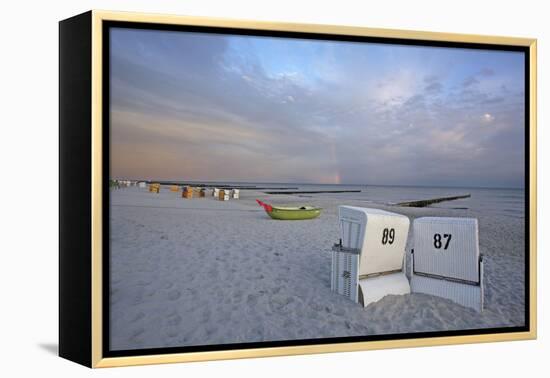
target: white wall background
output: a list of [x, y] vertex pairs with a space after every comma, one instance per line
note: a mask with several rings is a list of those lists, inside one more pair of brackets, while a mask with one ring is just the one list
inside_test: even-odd
[[[41, 376], [74, 377], [94, 375], [104, 377], [121, 376], [144, 377], [153, 375], [170, 377], [211, 376], [368, 376], [459, 377], [476, 375], [491, 377], [543, 376], [550, 371], [550, 348], [547, 304], [549, 280], [548, 260], [549, 240], [545, 237], [550, 226], [549, 201], [545, 192], [549, 189], [549, 132], [547, 128], [550, 100], [549, 74], [550, 60], [550, 29], [544, 1], [446, 1], [405, 0], [308, 2], [295, 0], [248, 1], [244, 0], [218, 1], [204, 0], [156, 1], [134, 0], [74, 1], [56, 2], [19, 0], [2, 2], [0, 78], [1, 102], [0, 135], [0, 157], [2, 177], [0, 188], [0, 278], [1, 282], [0, 327], [0, 376]], [[308, 23], [320, 23], [464, 33], [534, 37], [539, 38], [539, 98], [539, 147], [539, 265], [539, 337], [537, 341], [500, 343], [348, 353], [140, 367], [91, 371], [55, 356], [57, 340], [57, 288], [58, 204], [57, 200], [58, 128], [58, 21], [93, 8]]]

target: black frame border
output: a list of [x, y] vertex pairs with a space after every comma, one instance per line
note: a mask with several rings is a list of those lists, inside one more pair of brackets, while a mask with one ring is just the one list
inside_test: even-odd
[[92, 12], [90, 11], [59, 22], [59, 188], [59, 248], [58, 252], [59, 302], [58, 336], [59, 344], [59, 356], [86, 366], [92, 366], [92, 305], [91, 301], [92, 275], [90, 263], [92, 254], [91, 244], [92, 210], [92, 179], [91, 175], [92, 149], [91, 137], [92, 117], [91, 99], [92, 89]]
[[[530, 145], [531, 141], [530, 134], [531, 87], [530, 74], [530, 48], [526, 46], [507, 45], [461, 42], [433, 41], [429, 40], [328, 34], [324, 33], [295, 32], [223, 27], [166, 24], [124, 21], [102, 21], [102, 64], [103, 68], [102, 87], [102, 188], [103, 194], [102, 213], [102, 248], [103, 254], [102, 277], [102, 318], [103, 322], [102, 335], [102, 358], [200, 352], [277, 347], [286, 347], [316, 345], [326, 345], [343, 343], [425, 338], [498, 334], [530, 331], [530, 228], [530, 192]], [[109, 239], [110, 225], [109, 219], [110, 209], [110, 192], [109, 188], [110, 168], [110, 36], [109, 32], [111, 28], [128, 28], [133, 29], [250, 36], [339, 41], [434, 47], [520, 52], [524, 53], [525, 132], [524, 147], [525, 175], [524, 179], [525, 209], [525, 325], [518, 327], [505, 327], [411, 333], [329, 338], [208, 345], [120, 350], [110, 350], [110, 309], [109, 305], [110, 261]]]

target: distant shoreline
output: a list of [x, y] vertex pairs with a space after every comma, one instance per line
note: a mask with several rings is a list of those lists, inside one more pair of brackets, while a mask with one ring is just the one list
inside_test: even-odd
[[479, 186], [465, 186], [435, 185], [425, 185], [369, 184], [350, 184], [342, 183], [338, 184], [322, 183], [281, 182], [245, 181], [219, 181], [197, 180], [185, 180], [187, 181], [171, 180], [143, 179], [117, 177], [110, 180], [127, 180], [150, 183], [159, 183], [162, 185], [185, 185], [201, 187], [206, 186], [232, 187], [236, 188], [249, 187], [252, 189], [265, 189], [263, 188], [258, 188], [257, 185], [278, 185], [281, 187], [270, 187], [266, 189], [298, 189], [297, 186], [323, 186], [346, 187], [381, 187], [404, 188], [422, 188], [445, 189], [452, 189], [509, 190], [521, 190], [525, 191], [525, 187], [501, 187]]

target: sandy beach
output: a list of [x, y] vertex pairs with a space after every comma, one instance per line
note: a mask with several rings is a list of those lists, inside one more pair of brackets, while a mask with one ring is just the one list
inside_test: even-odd
[[[524, 325], [524, 218], [490, 214], [474, 209], [430, 208], [408, 208], [389, 206], [327, 196], [269, 195], [255, 190], [241, 190], [241, 199], [222, 202], [210, 197], [188, 200], [164, 187], [158, 195], [136, 187], [111, 190], [110, 239], [111, 244], [110, 269], [111, 349], [116, 350], [319, 338], [517, 326]], [[485, 257], [485, 310], [481, 314], [447, 300], [422, 294], [388, 296], [366, 308], [332, 292], [330, 288], [331, 246], [339, 239], [337, 209], [339, 205], [348, 205], [381, 208], [406, 215], [412, 219], [421, 216], [478, 217], [481, 254]], [[270, 219], [255, 201], [256, 197], [273, 204], [311, 204], [325, 209], [319, 218], [306, 221], [278, 221]], [[413, 243], [410, 231], [407, 246], [408, 252]]]

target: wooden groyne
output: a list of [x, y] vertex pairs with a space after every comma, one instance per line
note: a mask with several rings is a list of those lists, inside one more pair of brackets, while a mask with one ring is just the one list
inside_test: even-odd
[[219, 183], [198, 183], [188, 182], [166, 181], [146, 181], [147, 183], [154, 182], [158, 183], [162, 185], [168, 185], [189, 186], [201, 188], [213, 188], [215, 187], [221, 189], [229, 189], [252, 190], [279, 190], [288, 189], [295, 190], [299, 187], [262, 187], [251, 185], [235, 185]]
[[264, 191], [264, 193], [269, 194], [309, 194], [328, 193], [357, 193], [362, 191], [360, 190], [331, 190], [309, 191], [288, 191], [284, 190], [286, 191]]
[[448, 197], [443, 197], [431, 199], [412, 201], [403, 202], [395, 204], [395, 206], [406, 207], [426, 207], [433, 204], [442, 202], [455, 200], [469, 198], [471, 197], [471, 194], [467, 194], [465, 195], [456, 196]]

